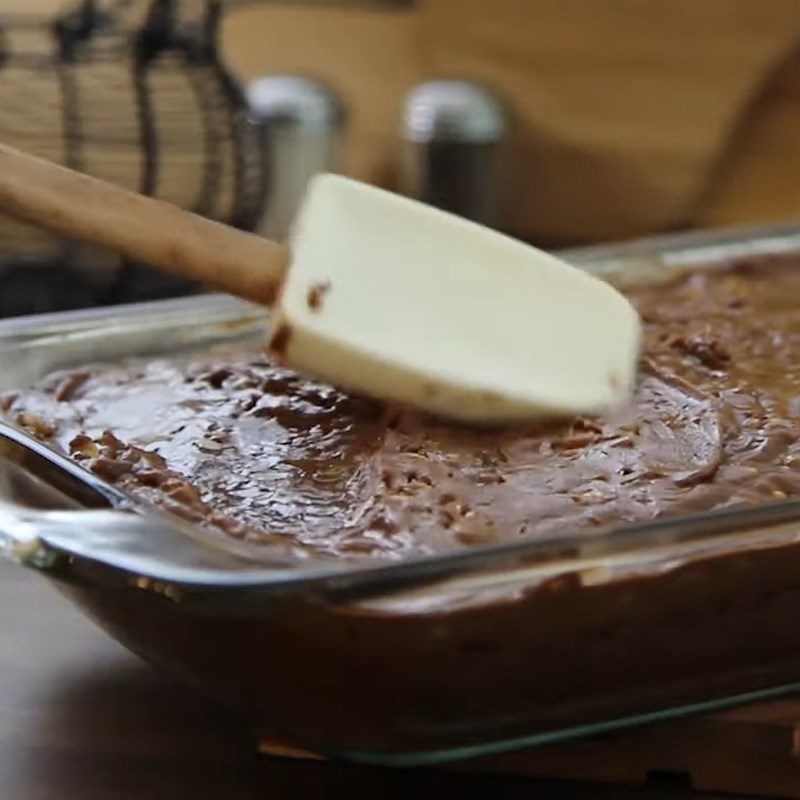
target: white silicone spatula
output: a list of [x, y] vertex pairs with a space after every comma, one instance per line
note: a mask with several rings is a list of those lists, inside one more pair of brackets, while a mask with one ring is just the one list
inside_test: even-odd
[[630, 303], [611, 286], [543, 252], [475, 224], [418, 203], [339, 176], [321, 175], [312, 181], [288, 244], [282, 245], [234, 229], [0, 145], [0, 210], [67, 236], [105, 246], [134, 258], [256, 301], [276, 304], [269, 345], [287, 364], [348, 389], [417, 406], [459, 420], [490, 423], [599, 412], [625, 401], [633, 386], [640, 341], [640, 322]]

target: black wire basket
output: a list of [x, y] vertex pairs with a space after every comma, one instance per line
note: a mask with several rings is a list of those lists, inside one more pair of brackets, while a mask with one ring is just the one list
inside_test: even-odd
[[[0, 17], [0, 141], [10, 145], [241, 228], [250, 229], [258, 225], [266, 192], [266, 170], [258, 130], [249, 120], [243, 92], [219, 60], [217, 41], [222, 4], [219, 0], [83, 0], [54, 19]], [[141, 265], [123, 262], [113, 254], [91, 248], [0, 216], [0, 316], [188, 293], [196, 288]]]

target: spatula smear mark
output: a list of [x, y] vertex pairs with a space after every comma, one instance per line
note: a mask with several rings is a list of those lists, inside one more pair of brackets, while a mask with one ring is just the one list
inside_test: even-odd
[[290, 238], [291, 264], [276, 305], [270, 349], [291, 365], [348, 389], [421, 408], [465, 422], [494, 423], [600, 413], [623, 405], [632, 392], [641, 340], [641, 323], [631, 304], [610, 285], [543, 252], [481, 226], [390, 193], [339, 176], [321, 175], [312, 182]]

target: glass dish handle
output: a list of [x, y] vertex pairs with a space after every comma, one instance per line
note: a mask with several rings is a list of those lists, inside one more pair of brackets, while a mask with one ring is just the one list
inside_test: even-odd
[[116, 510], [69, 509], [63, 510], [43, 510], [24, 507], [0, 498], [0, 553], [24, 565], [46, 570], [53, 566], [62, 554], [91, 556], [93, 547], [99, 553], [103, 543], [108, 547], [123, 535], [127, 539], [143, 537], [152, 532], [152, 522], [138, 515]]

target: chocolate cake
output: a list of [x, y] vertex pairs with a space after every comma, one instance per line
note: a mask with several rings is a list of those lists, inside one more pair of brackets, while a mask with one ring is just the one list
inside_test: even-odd
[[[788, 256], [686, 273], [668, 282], [630, 291], [646, 325], [646, 342], [634, 401], [604, 418], [583, 418], [536, 426], [477, 430], [345, 394], [273, 365], [257, 350], [90, 365], [59, 372], [2, 399], [9, 418], [119, 487], [194, 522], [268, 546], [290, 543], [303, 559], [395, 560], [427, 553], [447, 554], [476, 545], [516, 541], [800, 495], [800, 267]], [[323, 592], [231, 598], [220, 609], [140, 588], [59, 578], [64, 589], [123, 643], [242, 709], [266, 736], [334, 754], [399, 754], [413, 762], [421, 753], [554, 733], [639, 714], [800, 685], [800, 540], [788, 525], [782, 538], [738, 546], [723, 536], [705, 552], [661, 554], [645, 536], [625, 569], [586, 568], [567, 559], [550, 577], [510, 581], [505, 568], [473, 577], [468, 588], [434, 584], [413, 594], [354, 601]]]

